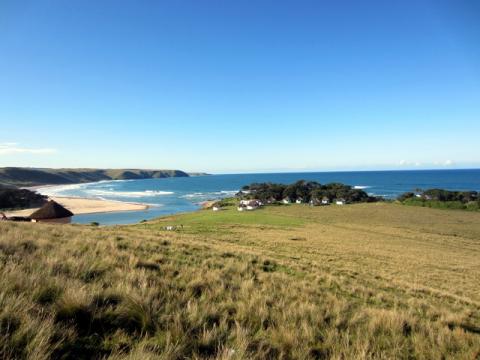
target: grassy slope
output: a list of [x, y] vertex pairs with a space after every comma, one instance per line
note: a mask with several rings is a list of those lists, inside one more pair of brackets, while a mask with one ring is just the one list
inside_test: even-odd
[[[221, 212], [203, 211], [175, 216], [133, 226], [98, 228], [82, 226], [53, 226], [37, 224], [0, 223], [0, 358], [58, 358], [72, 354], [89, 359], [92, 355], [134, 359], [215, 358], [227, 359], [328, 358], [437, 358], [446, 357], [473, 359], [480, 357], [480, 262], [480, 214], [383, 204], [361, 204], [352, 206], [315, 208], [299, 205], [271, 207], [250, 213], [239, 213], [232, 209]], [[183, 231], [163, 231], [164, 225], [183, 224]]]
[[22, 168], [0, 168], [0, 183], [18, 186], [32, 186], [50, 184], [65, 184], [91, 182], [105, 180], [116, 180], [132, 179], [155, 178], [188, 176], [188, 174], [179, 170], [152, 170], [130, 169], [44, 169]]

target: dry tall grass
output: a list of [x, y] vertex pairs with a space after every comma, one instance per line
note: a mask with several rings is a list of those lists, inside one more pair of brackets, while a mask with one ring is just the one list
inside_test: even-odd
[[[480, 359], [480, 214], [399, 206], [388, 204], [363, 204], [341, 207], [314, 208], [298, 205], [274, 207], [247, 214], [229, 210], [218, 213], [204, 211], [172, 217], [134, 226], [100, 228], [84, 226], [0, 223], [0, 359], [81, 359], [100, 358], [123, 359], [371, 359], [440, 359], [445, 358]], [[183, 230], [175, 232], [161, 230], [167, 224], [184, 224]]]

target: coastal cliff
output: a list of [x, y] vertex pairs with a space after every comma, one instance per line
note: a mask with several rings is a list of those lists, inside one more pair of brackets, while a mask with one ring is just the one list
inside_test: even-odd
[[6, 167], [0, 169], [0, 184], [19, 186], [34, 186], [54, 184], [70, 184], [92, 182], [106, 180], [119, 180], [142, 179], [176, 177], [188, 177], [189, 174], [180, 170], [155, 170], [133, 169], [79, 169], [71, 168], [57, 169], [35, 168]]

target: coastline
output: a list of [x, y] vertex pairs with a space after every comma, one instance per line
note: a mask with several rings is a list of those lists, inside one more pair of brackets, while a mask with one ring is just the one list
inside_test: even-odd
[[[75, 215], [116, 212], [133, 211], [139, 211], [146, 210], [150, 207], [146, 204], [125, 202], [112, 200], [94, 199], [74, 197], [49, 196], [49, 199], [54, 200], [74, 213]], [[32, 208], [28, 209], [5, 212], [7, 216], [28, 216], [38, 208]]]

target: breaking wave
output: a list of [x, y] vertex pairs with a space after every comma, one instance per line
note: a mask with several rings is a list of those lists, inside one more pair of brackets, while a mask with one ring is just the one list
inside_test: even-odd
[[371, 186], [367, 186], [357, 185], [352, 188], [357, 189], [363, 189], [361, 190], [371, 188]]
[[103, 182], [93, 183], [73, 184], [38, 188], [36, 192], [49, 196], [58, 196], [81, 197], [95, 198], [99, 199], [108, 198], [110, 199], [115, 198], [145, 198], [169, 195], [173, 195], [175, 193], [171, 191], [150, 190], [132, 191], [116, 190], [114, 186], [111, 185], [112, 181], [105, 181]]
[[167, 191], [157, 191], [153, 190], [137, 191], [118, 191], [111, 189], [112, 190], [94, 189], [89, 189], [85, 191], [87, 195], [92, 196], [99, 197], [103, 196], [110, 197], [135, 198], [144, 198], [160, 196], [171, 195], [175, 192]]
[[208, 200], [228, 197], [233, 196], [239, 191], [237, 190], [220, 190], [222, 191], [206, 192], [198, 192], [190, 193], [180, 196], [181, 198], [188, 199], [188, 200], [196, 202]]

